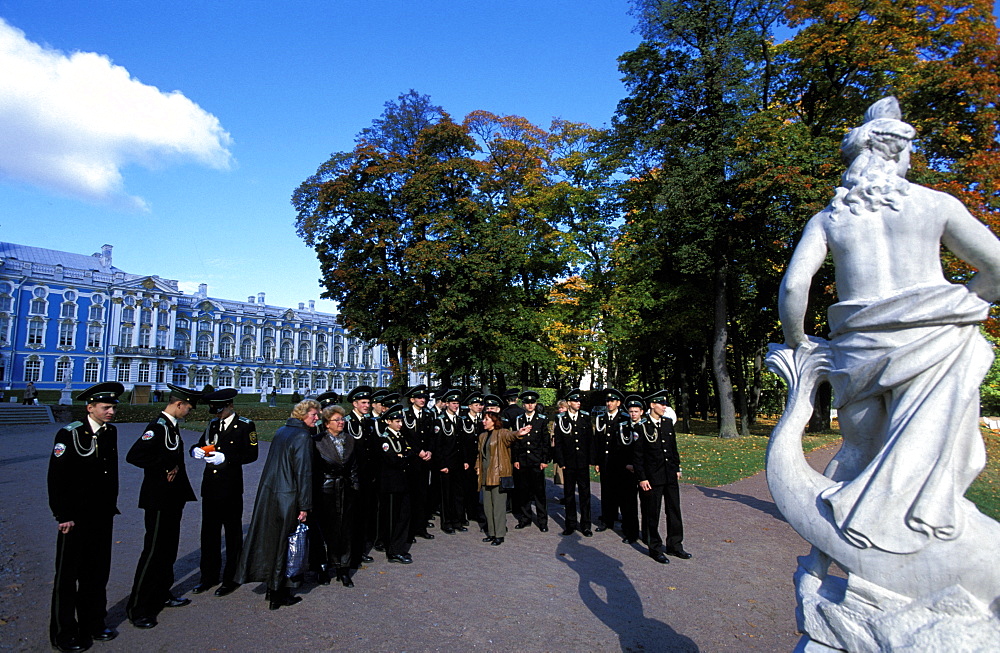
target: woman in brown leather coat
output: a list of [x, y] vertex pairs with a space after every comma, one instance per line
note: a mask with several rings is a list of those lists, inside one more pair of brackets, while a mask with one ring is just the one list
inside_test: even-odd
[[482, 540], [496, 546], [503, 543], [506, 532], [506, 498], [501, 490], [501, 479], [506, 477], [512, 481], [512, 470], [510, 447], [513, 441], [526, 435], [533, 427], [527, 426], [515, 432], [504, 428], [502, 418], [496, 413], [488, 412], [483, 415], [483, 430], [478, 439], [478, 453], [476, 467], [479, 479], [479, 486], [483, 493], [483, 501], [487, 524], [487, 537]]

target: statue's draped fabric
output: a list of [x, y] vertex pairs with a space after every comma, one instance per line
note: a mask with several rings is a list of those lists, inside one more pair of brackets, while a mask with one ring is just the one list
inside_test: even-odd
[[959, 537], [963, 511], [955, 507], [985, 464], [985, 449], [979, 429], [979, 386], [992, 360], [991, 347], [979, 331], [978, 323], [987, 317], [989, 305], [960, 284], [913, 287], [892, 297], [870, 302], [842, 302], [829, 307], [834, 372], [830, 376], [837, 409], [867, 401], [882, 401], [887, 417], [879, 432], [867, 435], [885, 443], [875, 457], [855, 478], [842, 481], [822, 493], [845, 537], [857, 546], [905, 554], [919, 550], [933, 538], [947, 540]]

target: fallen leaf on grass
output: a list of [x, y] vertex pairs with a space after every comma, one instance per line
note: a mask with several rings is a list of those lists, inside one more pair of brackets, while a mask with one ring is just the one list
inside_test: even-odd
[[724, 542], [728, 543], [732, 543], [735, 541], [731, 539], [725, 539]]
[[546, 584], [546, 587], [549, 588], [553, 588], [556, 587], [552, 584]]

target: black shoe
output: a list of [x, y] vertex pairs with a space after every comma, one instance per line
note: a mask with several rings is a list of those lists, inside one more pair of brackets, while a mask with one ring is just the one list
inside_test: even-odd
[[435, 526], [436, 525], [432, 522], [427, 522], [427, 528], [434, 528]]
[[592, 537], [594, 532], [589, 529], [584, 529], [581, 531], [584, 537]]
[[176, 608], [185, 606], [190, 604], [191, 600], [187, 598], [180, 598], [172, 596], [163, 603], [165, 608]]
[[149, 629], [154, 628], [157, 624], [156, 618], [151, 617], [143, 617], [130, 620], [133, 626], [137, 628], [144, 629]]
[[632, 537], [626, 536], [622, 538], [622, 543], [630, 544], [634, 544], [636, 543], [638, 538], [636, 538]]
[[450, 527], [442, 528], [442, 532], [446, 534], [454, 534], [456, 530]]
[[115, 639], [118, 635], [118, 631], [105, 627], [103, 629], [91, 632], [91, 638], [96, 641], [106, 642]]
[[408, 564], [413, 562], [411, 554], [407, 553], [401, 554]]
[[388, 555], [386, 560], [390, 563], [409, 564], [412, 562], [412, 558], [404, 555], [400, 555]]
[[678, 546], [674, 548], [665, 550], [665, 553], [678, 558], [687, 560], [692, 558], [693, 556], [682, 548]]
[[236, 583], [230, 583], [224, 582], [214, 593], [215, 596], [220, 597], [226, 596], [232, 593], [241, 586]]
[[366, 564], [374, 562], [374, 558], [372, 556], [365, 554], [364, 553], [361, 557], [361, 562]]
[[330, 576], [327, 571], [323, 570], [317, 573], [317, 583], [320, 585], [326, 586], [330, 585], [331, 580]]
[[597, 532], [603, 532], [609, 529], [608, 528], [608, 527], [602, 523], [597, 526], [594, 530]]
[[504, 538], [500, 537], [502, 538], [496, 538], [491, 542], [491, 546], [500, 546], [504, 542]]
[[466, 527], [470, 525], [470, 521], [466, 519], [467, 520], [463, 520], [462, 525]]
[[542, 533], [548, 532], [549, 528], [545, 525], [540, 525], [539, 528], [540, 532], [544, 532]]
[[202, 583], [197, 586], [191, 590], [191, 593], [196, 595], [201, 593], [208, 592], [216, 583]]
[[[375, 551], [382, 553], [386, 550], [383, 544], [379, 543], [378, 543], [373, 546], [373, 547]], [[364, 562], [364, 557], [362, 559]]]
[[516, 530], [520, 530], [525, 528], [531, 524], [531, 522], [520, 522], [514, 527]]
[[649, 555], [657, 562], [663, 564], [667, 564], [669, 561], [664, 553], [657, 551], [651, 551]]
[[337, 579], [341, 582], [344, 587], [351, 588], [355, 586], [350, 576], [350, 573], [348, 569], [339, 569], [337, 572]]
[[575, 529], [574, 528], [566, 527], [561, 533], [562, 536], [567, 536], [572, 535]]
[[281, 607], [294, 605], [301, 602], [302, 598], [297, 596], [292, 596], [286, 593], [281, 593], [272, 595], [272, 599], [269, 602], [269, 610], [277, 610]]
[[482, 542], [486, 543], [490, 543], [494, 541], [495, 538], [492, 536], [488, 536], [484, 538], [483, 537]]
[[90, 641], [73, 638], [68, 640], [63, 643], [58, 643], [53, 646], [58, 650], [65, 652], [76, 652], [88, 650], [91, 646]]
[[431, 534], [425, 532], [423, 533], [418, 533], [416, 536], [426, 540], [431, 540], [435, 539], [435, 536]]

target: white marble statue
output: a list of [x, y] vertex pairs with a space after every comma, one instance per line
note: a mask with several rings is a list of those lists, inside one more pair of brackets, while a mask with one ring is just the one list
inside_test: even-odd
[[[767, 468], [769, 488], [785, 518], [814, 547], [797, 572], [801, 626], [812, 650], [1000, 650], [1000, 566], [995, 561], [1000, 524], [982, 515], [963, 495], [985, 464], [985, 449], [979, 429], [979, 386], [994, 356], [978, 325], [1000, 294], [1000, 241], [953, 197], [906, 181], [914, 129], [902, 121], [898, 104], [891, 96], [873, 104], [865, 114], [865, 123], [845, 136], [841, 149], [848, 166], [831, 204], [808, 222], [782, 282], [779, 305], [786, 346], [772, 345], [767, 362], [788, 384], [788, 404], [769, 445]], [[844, 444], [822, 476], [811, 469], [802, 454], [801, 437], [812, 411], [815, 386], [824, 379], [832, 383]], [[829, 253], [835, 265], [838, 302], [829, 308], [830, 341], [805, 336], [803, 328], [810, 282]], [[942, 272], [940, 245], [979, 270], [966, 285], [949, 283]], [[826, 574], [831, 559], [849, 574], [846, 581]]]

